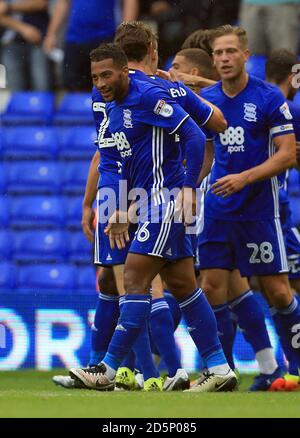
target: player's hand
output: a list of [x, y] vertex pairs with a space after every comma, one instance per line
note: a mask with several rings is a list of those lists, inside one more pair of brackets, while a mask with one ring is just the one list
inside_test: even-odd
[[173, 80], [171, 76], [170, 72], [164, 71], [166, 70], [157, 69], [156, 74], [159, 77], [165, 80], [173, 81]]
[[120, 211], [116, 210], [110, 218], [107, 226], [105, 229], [105, 234], [109, 236], [110, 246], [113, 250], [116, 246], [120, 250], [126, 247], [126, 243], [130, 241], [128, 229], [129, 229], [128, 215], [127, 212]]
[[197, 205], [196, 191], [189, 187], [183, 187], [179, 193], [176, 199], [175, 206], [175, 216], [176, 220], [180, 219], [179, 220], [184, 222], [185, 226], [187, 226], [191, 224], [195, 221], [196, 217]]
[[28, 43], [33, 44], [38, 44], [40, 43], [42, 39], [42, 35], [38, 28], [37, 28], [34, 26], [26, 24], [24, 24], [20, 30], [20, 33], [21, 35]]
[[92, 207], [87, 206], [83, 206], [82, 213], [82, 219], [81, 223], [82, 229], [85, 235], [89, 242], [93, 243], [94, 240], [93, 223], [95, 217], [95, 213]]
[[233, 194], [242, 190], [247, 184], [247, 177], [242, 173], [238, 173], [240, 174], [233, 174], [227, 175], [219, 179], [213, 184], [211, 188], [212, 192], [213, 193], [218, 196], [221, 196], [225, 198]]
[[49, 53], [56, 47], [57, 43], [57, 39], [56, 35], [47, 34], [44, 39], [43, 44], [43, 49], [45, 53]]

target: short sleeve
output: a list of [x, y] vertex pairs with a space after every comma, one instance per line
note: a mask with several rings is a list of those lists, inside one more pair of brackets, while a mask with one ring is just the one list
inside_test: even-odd
[[288, 105], [280, 91], [274, 88], [267, 94], [266, 110], [266, 114], [271, 136], [274, 137], [282, 135], [289, 134], [294, 132], [293, 125], [293, 118]]
[[179, 102], [190, 115], [197, 124], [202, 127], [208, 122], [211, 117], [213, 113], [213, 108], [201, 100], [199, 96], [196, 95], [193, 91], [183, 84], [180, 84], [181, 88], [183, 88], [186, 93], [185, 99], [183, 104]]
[[148, 125], [164, 128], [170, 135], [175, 133], [189, 116], [189, 114], [174, 100], [170, 96], [167, 91], [159, 87], [154, 87], [147, 90], [147, 95], [145, 92], [141, 99], [141, 107], [140, 116], [142, 122]]

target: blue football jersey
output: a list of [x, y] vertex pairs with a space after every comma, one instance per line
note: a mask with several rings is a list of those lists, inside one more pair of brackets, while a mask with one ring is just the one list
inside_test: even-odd
[[[223, 133], [216, 135], [215, 140], [215, 159], [211, 177], [211, 185], [224, 175], [239, 173], [261, 164], [276, 152], [271, 138], [293, 132], [292, 118], [287, 103], [278, 88], [250, 75], [247, 85], [237, 96], [230, 98], [223, 91], [221, 82], [202, 90], [201, 95], [221, 109], [228, 123], [228, 129]], [[279, 217], [278, 188], [277, 176], [267, 180], [248, 185], [241, 191], [226, 198], [214, 195], [210, 189], [207, 194], [205, 201], [205, 215], [216, 219], [233, 220], [260, 220]]]
[[[280, 204], [285, 203], [285, 204], [289, 203], [288, 194], [288, 183], [289, 169], [278, 176], [278, 180], [280, 192], [279, 193], [279, 198]], [[296, 141], [300, 142], [300, 107], [297, 105], [292, 101], [288, 101], [289, 108], [293, 118], [293, 124]], [[300, 179], [299, 181], [299, 191], [300, 189]]]
[[[92, 91], [93, 112], [98, 138], [97, 142], [100, 154], [100, 163], [98, 168], [100, 175], [99, 182], [99, 186], [103, 187], [112, 184], [118, 184], [121, 174], [121, 164], [120, 155], [111, 136], [109, 128], [109, 121], [105, 110], [106, 104], [98, 90], [94, 87]], [[129, 69], [129, 73], [130, 77], [147, 82], [151, 82], [160, 86], [167, 90], [171, 98], [177, 101], [184, 109], [195, 121], [200, 126], [205, 125], [210, 118], [213, 112], [212, 108], [203, 102], [187, 87], [183, 83], [177, 82], [173, 82], [162, 79], [155, 76], [149, 76], [141, 71]], [[181, 154], [185, 155], [183, 149]]]
[[111, 102], [106, 105], [109, 122], [110, 131], [122, 159], [122, 178], [128, 179], [128, 188], [142, 188], [146, 190], [150, 201], [152, 195], [156, 204], [164, 203], [163, 189], [181, 188], [184, 181], [184, 170], [182, 165], [180, 145], [175, 138], [176, 131], [189, 116], [178, 103], [171, 99], [166, 90], [152, 83], [131, 79], [128, 94], [121, 103]]

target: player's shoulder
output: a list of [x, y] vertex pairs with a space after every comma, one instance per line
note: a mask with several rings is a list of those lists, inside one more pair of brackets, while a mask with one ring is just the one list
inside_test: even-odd
[[104, 102], [104, 100], [101, 94], [97, 89], [95, 86], [92, 89], [91, 98], [92, 96], [92, 102]]
[[144, 102], [151, 101], [157, 97], [158, 96], [168, 96], [166, 88], [159, 84], [153, 81], [146, 81], [134, 80], [133, 85], [134, 89], [134, 93], [135, 95], [140, 97], [140, 100]]
[[221, 94], [222, 90], [222, 85], [221, 81], [219, 81], [212, 85], [201, 89], [200, 94], [201, 97], [207, 98], [211, 98], [220, 94]]
[[251, 75], [250, 77], [249, 75], [249, 86], [251, 93], [257, 97], [261, 97], [261, 98], [265, 103], [276, 98], [283, 100], [283, 95], [279, 88], [277, 86], [257, 77]]

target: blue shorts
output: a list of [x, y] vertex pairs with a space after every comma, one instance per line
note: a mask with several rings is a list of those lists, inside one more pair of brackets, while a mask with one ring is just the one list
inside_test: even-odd
[[230, 270], [239, 269], [242, 276], [263, 275], [270, 275], [288, 272], [288, 267], [283, 235], [279, 219], [263, 221], [245, 221], [241, 222], [233, 221], [226, 221], [205, 217], [203, 231], [200, 235], [199, 254], [201, 269], [223, 269]]
[[193, 253], [190, 235], [185, 233], [185, 226], [181, 223], [174, 223], [174, 218], [175, 202], [171, 201], [166, 205], [165, 203], [162, 213], [161, 220], [152, 222], [150, 221], [144, 221], [140, 223], [137, 231], [130, 247], [129, 252], [134, 253], [159, 257], [170, 261], [174, 261], [189, 257], [193, 257]]
[[300, 278], [300, 234], [296, 227], [293, 226], [291, 209], [289, 202], [281, 202], [280, 205], [280, 216], [283, 233], [285, 241], [286, 248], [288, 260], [289, 274], [289, 279], [296, 279]]
[[[101, 199], [100, 198], [100, 191], [98, 191], [97, 198], [97, 226], [95, 232], [94, 262], [94, 263], [103, 266], [112, 266], [122, 264], [124, 264], [127, 256], [130, 245], [130, 241], [127, 245], [125, 249], [120, 250], [116, 248], [111, 250], [109, 239], [104, 232], [108, 222], [108, 219], [115, 210], [116, 208], [116, 201], [118, 194], [119, 187], [115, 185], [102, 188]], [[116, 195], [110, 197], [105, 195], [105, 190], [107, 191], [112, 190]], [[133, 239], [135, 230], [130, 229], [130, 234], [131, 240]]]
[[294, 279], [300, 279], [300, 233], [296, 227], [292, 227], [284, 231], [284, 236], [286, 244], [286, 248], [288, 261], [289, 273], [289, 279], [293, 280]]

